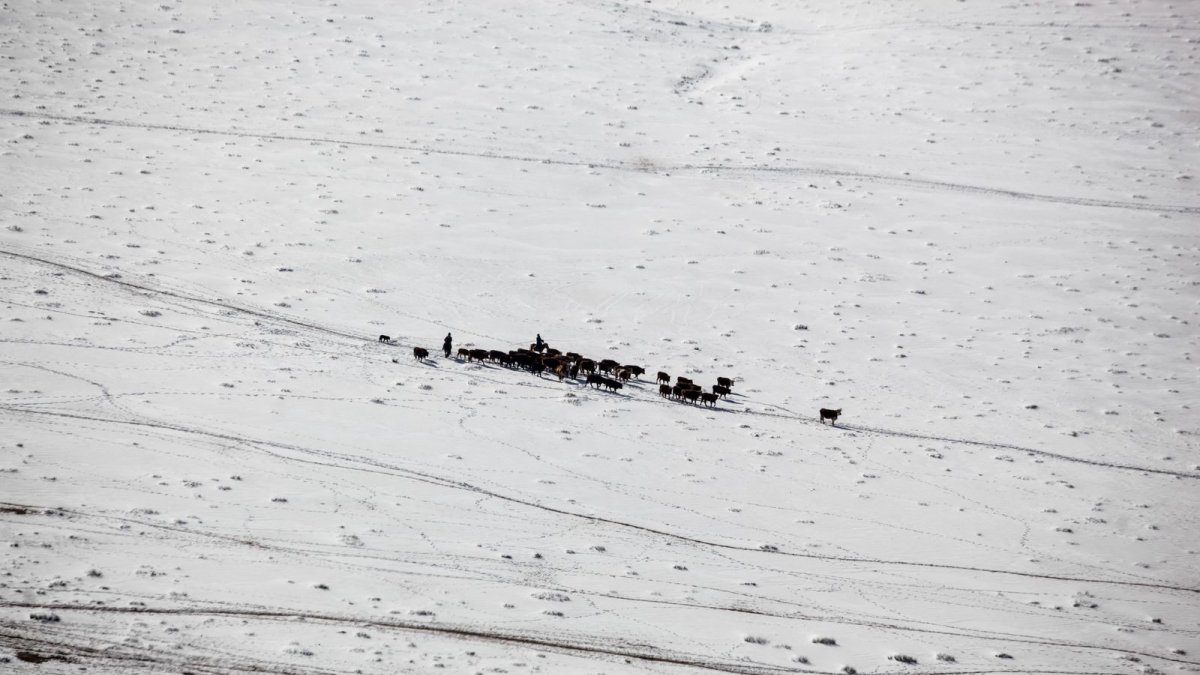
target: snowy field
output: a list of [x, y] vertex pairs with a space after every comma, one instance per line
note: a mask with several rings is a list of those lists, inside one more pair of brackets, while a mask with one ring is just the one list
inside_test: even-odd
[[[743, 1], [597, 0], [503, 2], [7, 0], [0, 8], [0, 671], [7, 673], [993, 673], [1200, 673], [1200, 180], [1200, 3], [1126, 0], [1000, 2], [932, 0]], [[541, 334], [552, 347], [647, 368], [619, 392], [440, 354], [447, 331], [457, 347], [514, 350]], [[709, 409], [660, 397], [658, 370], [705, 385], [736, 377], [732, 393]], [[836, 428], [816, 419], [820, 407], [842, 409]]]

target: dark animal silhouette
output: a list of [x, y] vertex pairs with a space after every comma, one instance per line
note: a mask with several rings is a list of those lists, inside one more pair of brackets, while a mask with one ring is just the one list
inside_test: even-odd
[[617, 361], [610, 359], [605, 359], [599, 362], [598, 367], [601, 372], [608, 373], [612, 372], [616, 368], [621, 365]]
[[721, 397], [726, 397], [730, 392], [729, 388], [719, 385], [712, 385], [712, 393]]
[[586, 385], [593, 385], [598, 388], [606, 378], [600, 375], [592, 373], [594, 374], [588, 374], [586, 381]]
[[659, 384], [659, 390], [660, 396], [665, 397], [672, 397], [672, 387], [668, 384]]
[[621, 367], [623, 368], [619, 368], [615, 371], [615, 375], [617, 379], [623, 382], [627, 382], [631, 378], [632, 374], [629, 368]]
[[676, 384], [679, 385], [689, 384], [693, 384], [693, 381], [689, 378], [681, 376], [676, 377]]
[[701, 402], [711, 407], [715, 407], [715, 405], [718, 399], [718, 395], [714, 393], [701, 393], [700, 398]]
[[596, 363], [591, 359], [587, 359], [585, 358], [580, 360], [578, 364], [579, 366], [580, 372], [589, 373], [595, 373], [596, 369]]
[[469, 354], [471, 360], [485, 361], [488, 357], [488, 350], [480, 349], [472, 349]]
[[820, 408], [820, 420], [822, 424], [826, 419], [830, 419], [832, 425], [836, 427], [836, 422], [842, 411], [842, 409], [830, 409]]
[[391, 338], [387, 335], [381, 334], [378, 339], [379, 342], [389, 343], [391, 342]]
[[717, 384], [724, 387], [729, 390], [732, 390], [733, 381], [731, 378], [723, 377], [717, 377]]
[[671, 380], [671, 376], [667, 373], [662, 371], [657, 372], [657, 377], [656, 381], [660, 383], [664, 382], [669, 384]]
[[645, 369], [640, 366], [632, 365], [628, 365], [624, 367], [630, 372], [633, 377], [640, 379], [640, 375], [645, 373]]
[[459, 360], [465, 359], [470, 360], [470, 350], [461, 346], [457, 351], [456, 355]]
[[701, 395], [701, 391], [697, 389], [684, 389], [681, 393], [682, 398], [694, 404]]
[[452, 349], [452, 336], [449, 332], [444, 340], [443, 347], [443, 351], [446, 358], [450, 358], [450, 356]]
[[613, 391], [623, 388], [623, 384], [615, 380], [609, 378], [605, 378], [601, 377], [601, 385]]
[[429, 354], [428, 350], [424, 348], [420, 347], [414, 347], [413, 352], [415, 359], [420, 360], [424, 360], [428, 358]]

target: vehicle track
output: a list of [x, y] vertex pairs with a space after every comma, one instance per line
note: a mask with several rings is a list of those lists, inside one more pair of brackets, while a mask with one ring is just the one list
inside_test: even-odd
[[[763, 165], [703, 164], [656, 165], [657, 171], [667, 173], [747, 173], [844, 178], [908, 186], [919, 188], [1079, 206], [1188, 214], [1200, 213], [1200, 206], [1145, 203], [1045, 194], [903, 176], [813, 167], [779, 167]], [[66, 115], [9, 109], [0, 109], [1, 116], [38, 118], [81, 124], [182, 132], [231, 137], [363, 147], [448, 156], [468, 157], [548, 165], [581, 167], [645, 173], [647, 167], [637, 163], [612, 160], [570, 160], [492, 152], [477, 152], [419, 145], [360, 141], [322, 137], [159, 124], [84, 116]]]
[[[75, 612], [104, 615], [213, 617], [276, 621], [307, 621], [360, 626], [432, 634], [448, 637], [551, 650], [563, 654], [612, 659], [633, 659], [647, 663], [692, 668], [705, 671], [749, 675], [767, 675], [779, 673], [821, 673], [825, 671], [803, 668], [795, 668], [739, 661], [723, 661], [686, 653], [659, 649], [653, 646], [622, 641], [491, 630], [464, 625], [412, 621], [255, 607], [105, 607], [87, 604], [58, 604], [0, 601], [0, 607], [59, 612]], [[1120, 671], [1078, 671], [989, 668], [990, 669], [936, 670], [905, 669], [907, 674], [939, 673], [943, 675], [983, 675], [989, 673], [1025, 673], [1040, 675], [1106, 675]], [[0, 633], [0, 640], [11, 636], [12, 628]]]
[[[166, 290], [106, 276], [81, 268], [30, 254], [0, 249], [0, 255], [31, 262], [70, 272], [101, 281], [118, 285], [135, 292], [162, 295], [181, 300], [203, 304], [225, 310], [237, 312], [269, 321], [286, 324], [328, 335], [360, 341], [375, 342], [374, 336], [363, 333], [353, 333], [328, 326], [293, 318], [274, 312], [200, 297], [176, 291]], [[1013, 444], [924, 434], [864, 425], [843, 425], [838, 428], [885, 436], [898, 437], [1018, 451], [1070, 462], [1105, 468], [1171, 476], [1190, 479], [1200, 479], [1200, 473], [1179, 471], [1086, 459]], [[786, 413], [777, 413], [762, 411], [741, 411], [734, 414], [796, 420], [810, 423], [817, 422], [817, 418], [797, 414], [777, 405], [769, 404]], [[630, 400], [642, 400], [669, 405], [669, 402], [646, 398], [626, 396]], [[499, 340], [491, 336], [483, 336]]]
[[509, 502], [571, 518], [576, 518], [649, 534], [698, 546], [770, 556], [782, 556], [832, 562], [963, 571], [1070, 582], [1148, 588], [1177, 592], [1200, 593], [1200, 589], [1153, 582], [1104, 579], [1028, 572], [941, 563], [888, 559], [841, 555], [828, 555], [779, 550], [765, 551], [755, 547], [706, 540], [648, 526], [599, 516], [583, 514], [482, 488], [467, 482], [455, 480], [390, 464], [369, 458], [307, 448], [297, 445], [248, 438], [235, 435], [158, 422], [120, 420], [70, 413], [26, 409], [0, 404], [0, 412], [19, 416], [61, 418], [102, 423], [154, 428], [204, 436], [259, 447], [274, 447], [338, 461], [330, 462], [292, 458], [296, 461], [304, 461], [346, 470], [365, 471], [413, 480], [445, 488], [468, 491], [486, 497]]

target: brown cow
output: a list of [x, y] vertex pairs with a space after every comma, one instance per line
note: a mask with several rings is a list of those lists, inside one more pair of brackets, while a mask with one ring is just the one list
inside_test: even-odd
[[560, 363], [555, 366], [553, 373], [559, 378], [560, 382], [567, 376], [568, 366], [564, 363]]
[[657, 382], [662, 383], [664, 382], [669, 384], [671, 380], [671, 376], [667, 373], [660, 370], [657, 374]]
[[640, 366], [634, 365], [628, 365], [624, 367], [631, 373], [633, 377], [640, 379], [640, 375], [645, 373], [645, 369]]
[[428, 350], [424, 348], [420, 347], [414, 347], [413, 353], [415, 359], [420, 360], [424, 360], [428, 358], [429, 354]]
[[616, 370], [615, 375], [619, 381], [626, 382], [630, 379], [632, 374], [629, 368], [622, 367]]
[[595, 373], [596, 369], [596, 363], [591, 359], [585, 359], [580, 360], [578, 364], [579, 366], [580, 372], [587, 373]]
[[733, 381], [731, 378], [723, 377], [717, 377], [717, 384], [726, 388], [732, 390]]

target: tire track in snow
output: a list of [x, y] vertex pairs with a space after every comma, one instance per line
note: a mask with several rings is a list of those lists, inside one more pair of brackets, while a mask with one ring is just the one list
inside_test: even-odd
[[[659, 649], [651, 645], [624, 642], [620, 640], [510, 632], [452, 624], [433, 624], [425, 622], [250, 607], [203, 607], [185, 608], [109, 607], [81, 604], [52, 604], [0, 601], [0, 607], [60, 612], [75, 612], [104, 615], [217, 617], [250, 620], [294, 621], [299, 620], [423, 633], [446, 637], [488, 642], [520, 647], [551, 650], [561, 654], [610, 659], [634, 659], [648, 663], [699, 669], [704, 671], [745, 675], [771, 675], [777, 673], [811, 673], [816, 671], [742, 662], [722, 661], [697, 655]], [[281, 672], [292, 672], [285, 665]]]
[[[143, 607], [108, 607], [86, 604], [62, 604], [0, 601], [0, 607], [106, 615], [208, 617], [291, 622], [298, 620], [415, 632], [447, 637], [550, 650], [567, 655], [613, 659], [634, 659], [648, 663], [699, 669], [705, 671], [746, 675], [772, 675], [778, 673], [818, 673], [826, 671], [711, 659], [698, 655], [659, 649], [651, 645], [624, 642], [620, 640], [507, 632], [454, 624], [434, 624], [423, 622], [254, 607], [185, 607], [165, 608]], [[1033, 675], [1107, 675], [1100, 671], [1079, 671], [988, 668], [989, 669], [933, 670], [905, 669], [912, 675], [935, 673], [943, 675], [983, 675], [991, 673], [1026, 673]]]
[[[80, 124], [181, 132], [221, 136], [373, 148], [427, 154], [529, 163], [645, 173], [647, 168], [639, 164], [612, 160], [571, 160], [481, 151], [476, 152], [418, 145], [361, 141], [325, 137], [218, 129], [37, 112], [0, 108], [0, 115], [9, 117], [47, 119]], [[910, 186], [918, 188], [1090, 207], [1192, 214], [1200, 213], [1200, 206], [1144, 203], [1035, 193], [999, 188], [876, 173], [808, 167], [778, 167], [762, 165], [700, 164], [658, 165], [658, 172], [747, 173], [845, 178]]]
[[[999, 449], [1017, 451], [1068, 462], [1084, 464], [1098, 467], [1172, 476], [1179, 478], [1200, 479], [1200, 474], [1095, 460], [1067, 455], [1001, 442], [976, 440], [917, 433], [864, 425], [853, 425], [843, 424], [834, 428], [882, 436], [896, 437]], [[745, 411], [740, 414], [796, 420], [809, 423], [819, 422], [818, 418], [790, 412], [786, 414], [761, 411]], [[774, 404], [763, 404], [782, 410], [787, 409]]]
[[154, 428], [208, 437], [255, 447], [274, 447], [337, 461], [329, 462], [293, 457], [285, 459], [307, 462], [345, 470], [372, 472], [413, 480], [445, 488], [465, 491], [563, 516], [640, 532], [698, 546], [748, 553], [863, 565], [892, 566], [972, 572], [1069, 582], [1147, 588], [1176, 592], [1200, 593], [1200, 589], [1161, 583], [1081, 577], [927, 562], [840, 555], [827, 555], [778, 550], [768, 551], [753, 547], [706, 540], [648, 526], [599, 516], [583, 514], [482, 488], [470, 483], [401, 467], [365, 457], [318, 450], [297, 445], [248, 438], [226, 433], [209, 431], [161, 422], [117, 420], [71, 413], [31, 410], [0, 404], [0, 413], [9, 413], [17, 416], [62, 418], [101, 423]]
[[[203, 304], [317, 332], [358, 341], [375, 342], [375, 338], [367, 334], [356, 334], [260, 309], [250, 308], [173, 291], [160, 289], [112, 278], [81, 268], [32, 255], [8, 250], [0, 250], [0, 254], [68, 271], [104, 282], [116, 284], [140, 293], [160, 294], [174, 298]], [[885, 436], [898, 437], [1025, 452], [1054, 459], [1104, 468], [1172, 476], [1179, 478], [1200, 479], [1200, 474], [1094, 460], [1006, 443], [930, 435], [872, 426], [844, 425], [837, 428]], [[711, 410], [736, 414], [787, 419], [811, 423], [819, 420], [813, 417], [798, 414], [778, 405], [759, 402], [787, 412], [786, 414], [761, 411], [739, 411], [717, 408]], [[651, 398], [626, 395], [625, 399], [667, 405], [672, 403]]]

